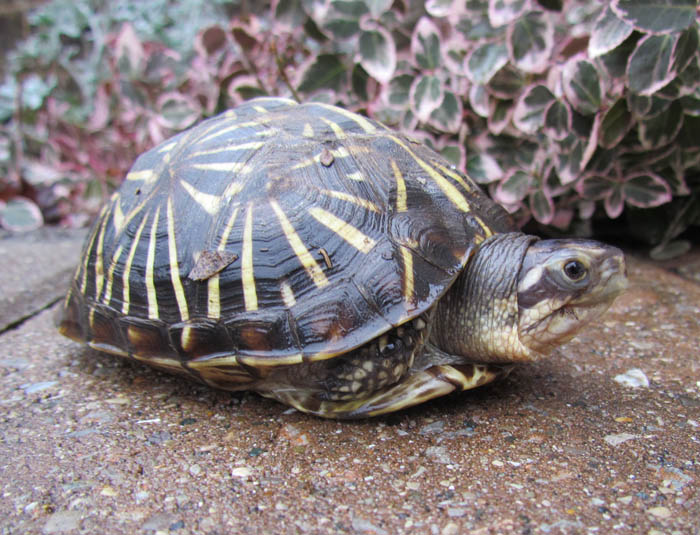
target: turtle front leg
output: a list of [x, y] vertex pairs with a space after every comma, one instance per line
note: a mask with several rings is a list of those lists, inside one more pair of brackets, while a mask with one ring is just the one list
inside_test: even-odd
[[297, 390], [277, 391], [272, 394], [262, 394], [273, 397], [302, 411], [326, 418], [348, 419], [361, 418], [380, 415], [410, 407], [453, 392], [471, 389], [485, 384], [507, 375], [512, 367], [474, 364], [455, 365], [441, 364], [417, 371], [413, 370], [399, 382], [355, 399], [339, 401], [321, 400], [307, 392]]

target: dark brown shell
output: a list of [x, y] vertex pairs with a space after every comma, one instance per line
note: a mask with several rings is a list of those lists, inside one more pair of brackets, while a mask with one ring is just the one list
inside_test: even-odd
[[[65, 304], [60, 331], [94, 347], [196, 375], [204, 368], [220, 366], [225, 377], [228, 363], [254, 368], [328, 358], [351, 350], [427, 310], [440, 298], [463, 268], [475, 246], [492, 233], [511, 230], [504, 212], [479, 191], [479, 187], [431, 150], [366, 118], [325, 104], [297, 104], [284, 98], [255, 99], [175, 136], [139, 157], [122, 185], [95, 222]], [[234, 371], [223, 381], [246, 381]]]

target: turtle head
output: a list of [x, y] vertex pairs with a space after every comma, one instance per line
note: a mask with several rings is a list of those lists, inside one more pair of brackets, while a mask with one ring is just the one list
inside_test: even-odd
[[568, 341], [585, 325], [603, 313], [627, 286], [624, 256], [619, 249], [597, 242], [585, 240], [544, 240], [518, 233], [507, 233], [493, 236], [481, 244], [454, 285], [437, 305], [431, 335], [431, 343], [443, 352], [470, 362], [509, 363], [529, 361], [550, 353], [555, 347]]
[[622, 293], [627, 286], [626, 270], [623, 253], [617, 248], [590, 240], [541, 240], [530, 244], [524, 256], [518, 277], [517, 290], [518, 316], [518, 330], [520, 342], [537, 355], [547, 354], [557, 346], [568, 341], [585, 325], [606, 311], [616, 297]]

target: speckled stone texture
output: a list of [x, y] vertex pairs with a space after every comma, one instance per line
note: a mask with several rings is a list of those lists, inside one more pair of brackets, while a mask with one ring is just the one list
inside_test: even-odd
[[[684, 259], [663, 267], [637, 257], [629, 258], [631, 287], [604, 318], [544, 362], [520, 367], [506, 380], [385, 417], [354, 422], [330, 421], [304, 415], [256, 395], [219, 392], [145, 367], [88, 350], [59, 336], [53, 328], [53, 310], [46, 310], [0, 335], [0, 534], [40, 533], [185, 534], [263, 533], [420, 534], [700, 534], [700, 386], [700, 256], [696, 250]], [[36, 263], [50, 278], [53, 265]]]

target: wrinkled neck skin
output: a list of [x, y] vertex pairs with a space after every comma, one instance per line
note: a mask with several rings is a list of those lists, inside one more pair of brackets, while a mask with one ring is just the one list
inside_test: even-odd
[[465, 269], [448, 292], [439, 302], [436, 308], [430, 340], [433, 346], [443, 353], [463, 358], [464, 362], [507, 363], [529, 360], [533, 357], [532, 351], [520, 342], [518, 320], [518, 274], [528, 248], [537, 238], [518, 233], [507, 233], [494, 236], [483, 242]]

